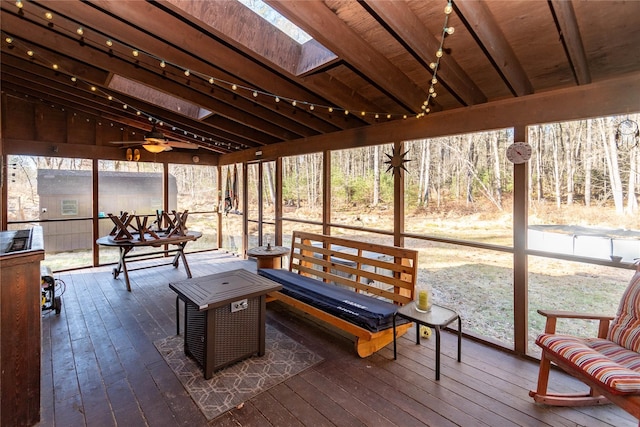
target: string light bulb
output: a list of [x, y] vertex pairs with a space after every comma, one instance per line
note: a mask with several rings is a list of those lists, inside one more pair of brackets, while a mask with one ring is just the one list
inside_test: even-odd
[[214, 78], [212, 77], [209, 78], [209, 83], [212, 84], [214, 84]]
[[455, 30], [454, 27], [447, 27], [446, 26], [445, 31], [448, 35], [452, 35], [453, 34]]
[[190, 76], [190, 69], [189, 71], [188, 69], [184, 71], [184, 75], [188, 77]]
[[238, 89], [236, 88], [238, 88], [236, 84], [233, 84], [231, 87], [233, 91], [234, 89], [234, 91]]
[[253, 91], [252, 95], [253, 95], [254, 98], [258, 96], [258, 92], [257, 91]]
[[332, 113], [334, 111], [333, 107], [329, 107], [328, 110], [329, 113]]
[[297, 101], [295, 100], [293, 100], [291, 104], [295, 107], [297, 105]]
[[108, 47], [112, 47], [113, 45], [113, 44], [112, 40], [108, 39], [107, 38], [106, 42], [105, 42]]
[[167, 67], [166, 66], [166, 64], [164, 60], [163, 59], [160, 63], [160, 67], [163, 68]]
[[18, 0], [15, 3], [16, 7], [20, 9], [22, 9], [24, 5], [22, 1]]
[[34, 51], [30, 50], [29, 51], [28, 49], [27, 54], [29, 57], [33, 57], [34, 55]]
[[14, 40], [10, 37], [6, 37], [5, 40], [8, 44], [11, 44], [13, 41]]
[[444, 9], [444, 13], [447, 15], [451, 14], [453, 10], [452, 4], [450, 1]]
[[77, 34], [79, 35], [83, 35], [84, 33], [84, 31], [82, 27], [78, 27], [76, 31]]
[[139, 55], [139, 54], [138, 50], [133, 49], [135, 50], [132, 51], [132, 55], [135, 57], [138, 57]]
[[78, 79], [74, 76], [72, 76], [71, 79], [72, 82], [76, 82], [77, 80]]
[[275, 102], [278, 103], [280, 102], [280, 99], [277, 95], [275, 98]]
[[47, 20], [52, 20], [53, 18], [53, 14], [50, 12], [46, 12], [45, 15], [44, 15]]
[[58, 70], [58, 68], [59, 68], [57, 64], [53, 64], [52, 67], [54, 70]]
[[443, 51], [441, 47], [436, 53], [436, 57], [439, 58], [441, 58], [443, 55]]

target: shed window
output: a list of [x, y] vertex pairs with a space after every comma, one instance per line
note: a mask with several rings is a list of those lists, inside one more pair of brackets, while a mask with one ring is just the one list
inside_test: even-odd
[[61, 214], [64, 215], [78, 215], [78, 200], [76, 199], [63, 199], [61, 202]]

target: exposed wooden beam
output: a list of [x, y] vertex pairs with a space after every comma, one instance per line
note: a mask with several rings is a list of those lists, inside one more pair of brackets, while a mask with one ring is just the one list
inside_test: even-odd
[[330, 50], [339, 56], [382, 90], [402, 104], [404, 108], [413, 113], [421, 113], [421, 107], [427, 96], [426, 91], [419, 87], [397, 67], [389, 60], [363, 39], [328, 8], [324, 2], [319, 0], [295, 1], [265, 0], [268, 4], [292, 21]]
[[[432, 138], [465, 133], [550, 122], [574, 120], [626, 113], [640, 110], [640, 105], [637, 95], [640, 91], [640, 74], [636, 73], [626, 76], [586, 85], [546, 92], [430, 114], [420, 119], [401, 120], [299, 140], [275, 144], [261, 148], [264, 159], [304, 154], [329, 150], [350, 148], [423, 138]], [[242, 162], [255, 158], [254, 151], [246, 150], [241, 152], [226, 154], [220, 157], [220, 164]]]
[[[63, 106], [97, 116], [113, 122], [131, 126], [143, 131], [148, 131], [152, 125], [147, 121], [136, 117], [134, 112], [124, 113], [121, 105], [111, 102], [90, 92], [88, 88], [76, 87], [66, 76], [58, 75], [52, 70], [22, 59], [8, 55], [3, 51], [2, 60], [3, 81], [16, 84], [12, 88], [17, 91], [50, 101]], [[198, 135], [210, 134], [210, 130], [203, 123], [140, 101], [131, 98], [125, 95], [120, 95], [120, 100], [131, 105], [136, 102], [146, 112], [156, 117], [161, 117], [171, 123]], [[255, 146], [255, 142], [218, 129], [215, 135], [215, 141], [225, 145], [235, 145]], [[188, 140], [208, 149], [213, 149], [220, 152], [227, 152], [226, 148], [218, 150], [214, 142], [195, 140], [173, 132], [168, 127], [162, 131], [166, 136], [180, 140]], [[15, 76], [13, 80], [8, 76]], [[127, 119], [128, 114], [132, 119]]]
[[[401, 39], [426, 65], [432, 61], [433, 56], [440, 46], [439, 40], [433, 35], [426, 32], [424, 24], [412, 11], [406, 2], [382, 0], [366, 0], [367, 6], [377, 14], [380, 20], [384, 21]], [[453, 95], [466, 105], [473, 105], [483, 103], [487, 101], [486, 97], [455, 60], [446, 54], [440, 60], [440, 65], [437, 75], [439, 81], [448, 88]], [[425, 73], [431, 72], [425, 69]]]
[[[104, 0], [94, 0], [92, 3], [128, 22], [133, 22], [136, 26], [156, 35], [166, 43], [164, 50], [160, 52], [151, 51], [158, 56], [172, 53], [170, 46], [179, 46], [184, 51], [208, 64], [215, 65], [216, 69], [233, 70], [234, 75], [226, 74], [225, 80], [249, 86], [270, 93], [297, 100], [303, 100], [313, 103], [322, 104], [326, 103], [326, 99], [321, 98], [300, 85], [293, 83], [276, 72], [265, 67], [256, 66], [257, 62], [249, 57], [234, 50], [225, 43], [221, 43], [219, 39], [224, 40], [224, 35], [217, 33], [215, 38], [210, 28], [198, 28], [197, 23], [186, 24], [182, 19], [176, 19], [162, 9], [175, 10], [175, 6], [163, 1], [157, 1], [152, 3], [142, 2], [123, 2]], [[327, 125], [336, 126], [340, 129], [362, 126], [363, 122], [355, 117], [346, 123], [317, 110], [304, 118], [313, 117], [319, 122], [313, 125], [319, 127]], [[130, 43], [139, 41], [135, 38], [129, 39]], [[270, 101], [270, 104], [275, 110], [277, 106]], [[212, 73], [216, 70], [206, 70]], [[250, 92], [245, 95], [251, 97]], [[321, 129], [326, 132], [331, 130]], [[282, 113], [283, 109], [277, 110]]]
[[[88, 145], [82, 144], [55, 144], [58, 151], [54, 154], [58, 157], [79, 158], [111, 160], [124, 160], [123, 150], [117, 147]], [[10, 139], [3, 139], [3, 154], [8, 155], [47, 156], [51, 156], [52, 152], [52, 143], [39, 141], [30, 141]], [[154, 155], [154, 158], [159, 162], [168, 162], [182, 164], [192, 164], [192, 152], [165, 151]], [[199, 164], [214, 165], [218, 165], [218, 155], [211, 153], [203, 152], [205, 153], [198, 153], [200, 160]]]
[[[51, 33], [48, 29], [20, 19], [10, 15], [3, 15], [3, 29], [10, 32], [17, 31], [20, 27], [29, 32], [31, 39], [50, 50], [48, 58], [58, 60], [61, 64], [66, 61], [68, 67], [65, 71], [76, 75], [83, 80], [87, 78], [85, 71], [89, 64], [104, 68], [133, 80], [144, 82], [153, 87], [159, 87], [213, 111], [226, 113], [230, 120], [224, 130], [255, 141], [258, 145], [262, 143], [271, 143], [292, 138], [295, 134], [286, 131], [269, 121], [260, 119], [250, 112], [238, 109], [232, 111], [219, 101], [169, 79], [150, 72], [121, 58], [111, 57], [105, 52], [87, 46], [81, 47], [75, 42], [57, 33]], [[62, 54], [77, 58], [85, 63], [81, 65], [62, 57]], [[101, 86], [109, 92], [104, 82], [90, 82]], [[228, 127], [235, 121], [237, 126], [233, 125], [236, 129]], [[215, 118], [219, 125], [223, 124], [219, 118]], [[215, 137], [215, 129], [210, 131]], [[234, 117], [229, 117], [232, 113]]]
[[474, 0], [455, 0], [454, 4], [460, 16], [467, 24], [469, 28], [475, 35], [499, 72], [503, 77], [515, 96], [522, 96], [534, 93], [533, 87], [512, 48], [506, 40], [495, 19], [483, 1]]
[[550, 4], [556, 20], [560, 33], [561, 39], [564, 45], [575, 74], [578, 84], [586, 84], [591, 83], [591, 76], [575, 13], [571, 2], [562, 0], [550, 0]]

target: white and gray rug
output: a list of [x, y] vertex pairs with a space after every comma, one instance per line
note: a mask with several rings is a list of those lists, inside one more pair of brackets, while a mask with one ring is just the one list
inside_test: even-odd
[[184, 354], [184, 336], [173, 336], [155, 341], [154, 344], [208, 420], [216, 417], [323, 360], [320, 356], [295, 341], [285, 334], [266, 324], [265, 355], [261, 357], [255, 356], [215, 372], [211, 379], [205, 380], [202, 370], [195, 361]]

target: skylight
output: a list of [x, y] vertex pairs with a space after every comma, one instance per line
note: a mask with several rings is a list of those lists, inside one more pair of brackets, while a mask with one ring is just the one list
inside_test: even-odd
[[302, 45], [313, 38], [274, 9], [261, 0], [236, 0], [241, 3], [283, 32], [298, 43]]
[[162, 92], [148, 86], [129, 79], [119, 75], [113, 75], [108, 87], [134, 97], [194, 119], [200, 120], [212, 114], [212, 112], [185, 100]]

